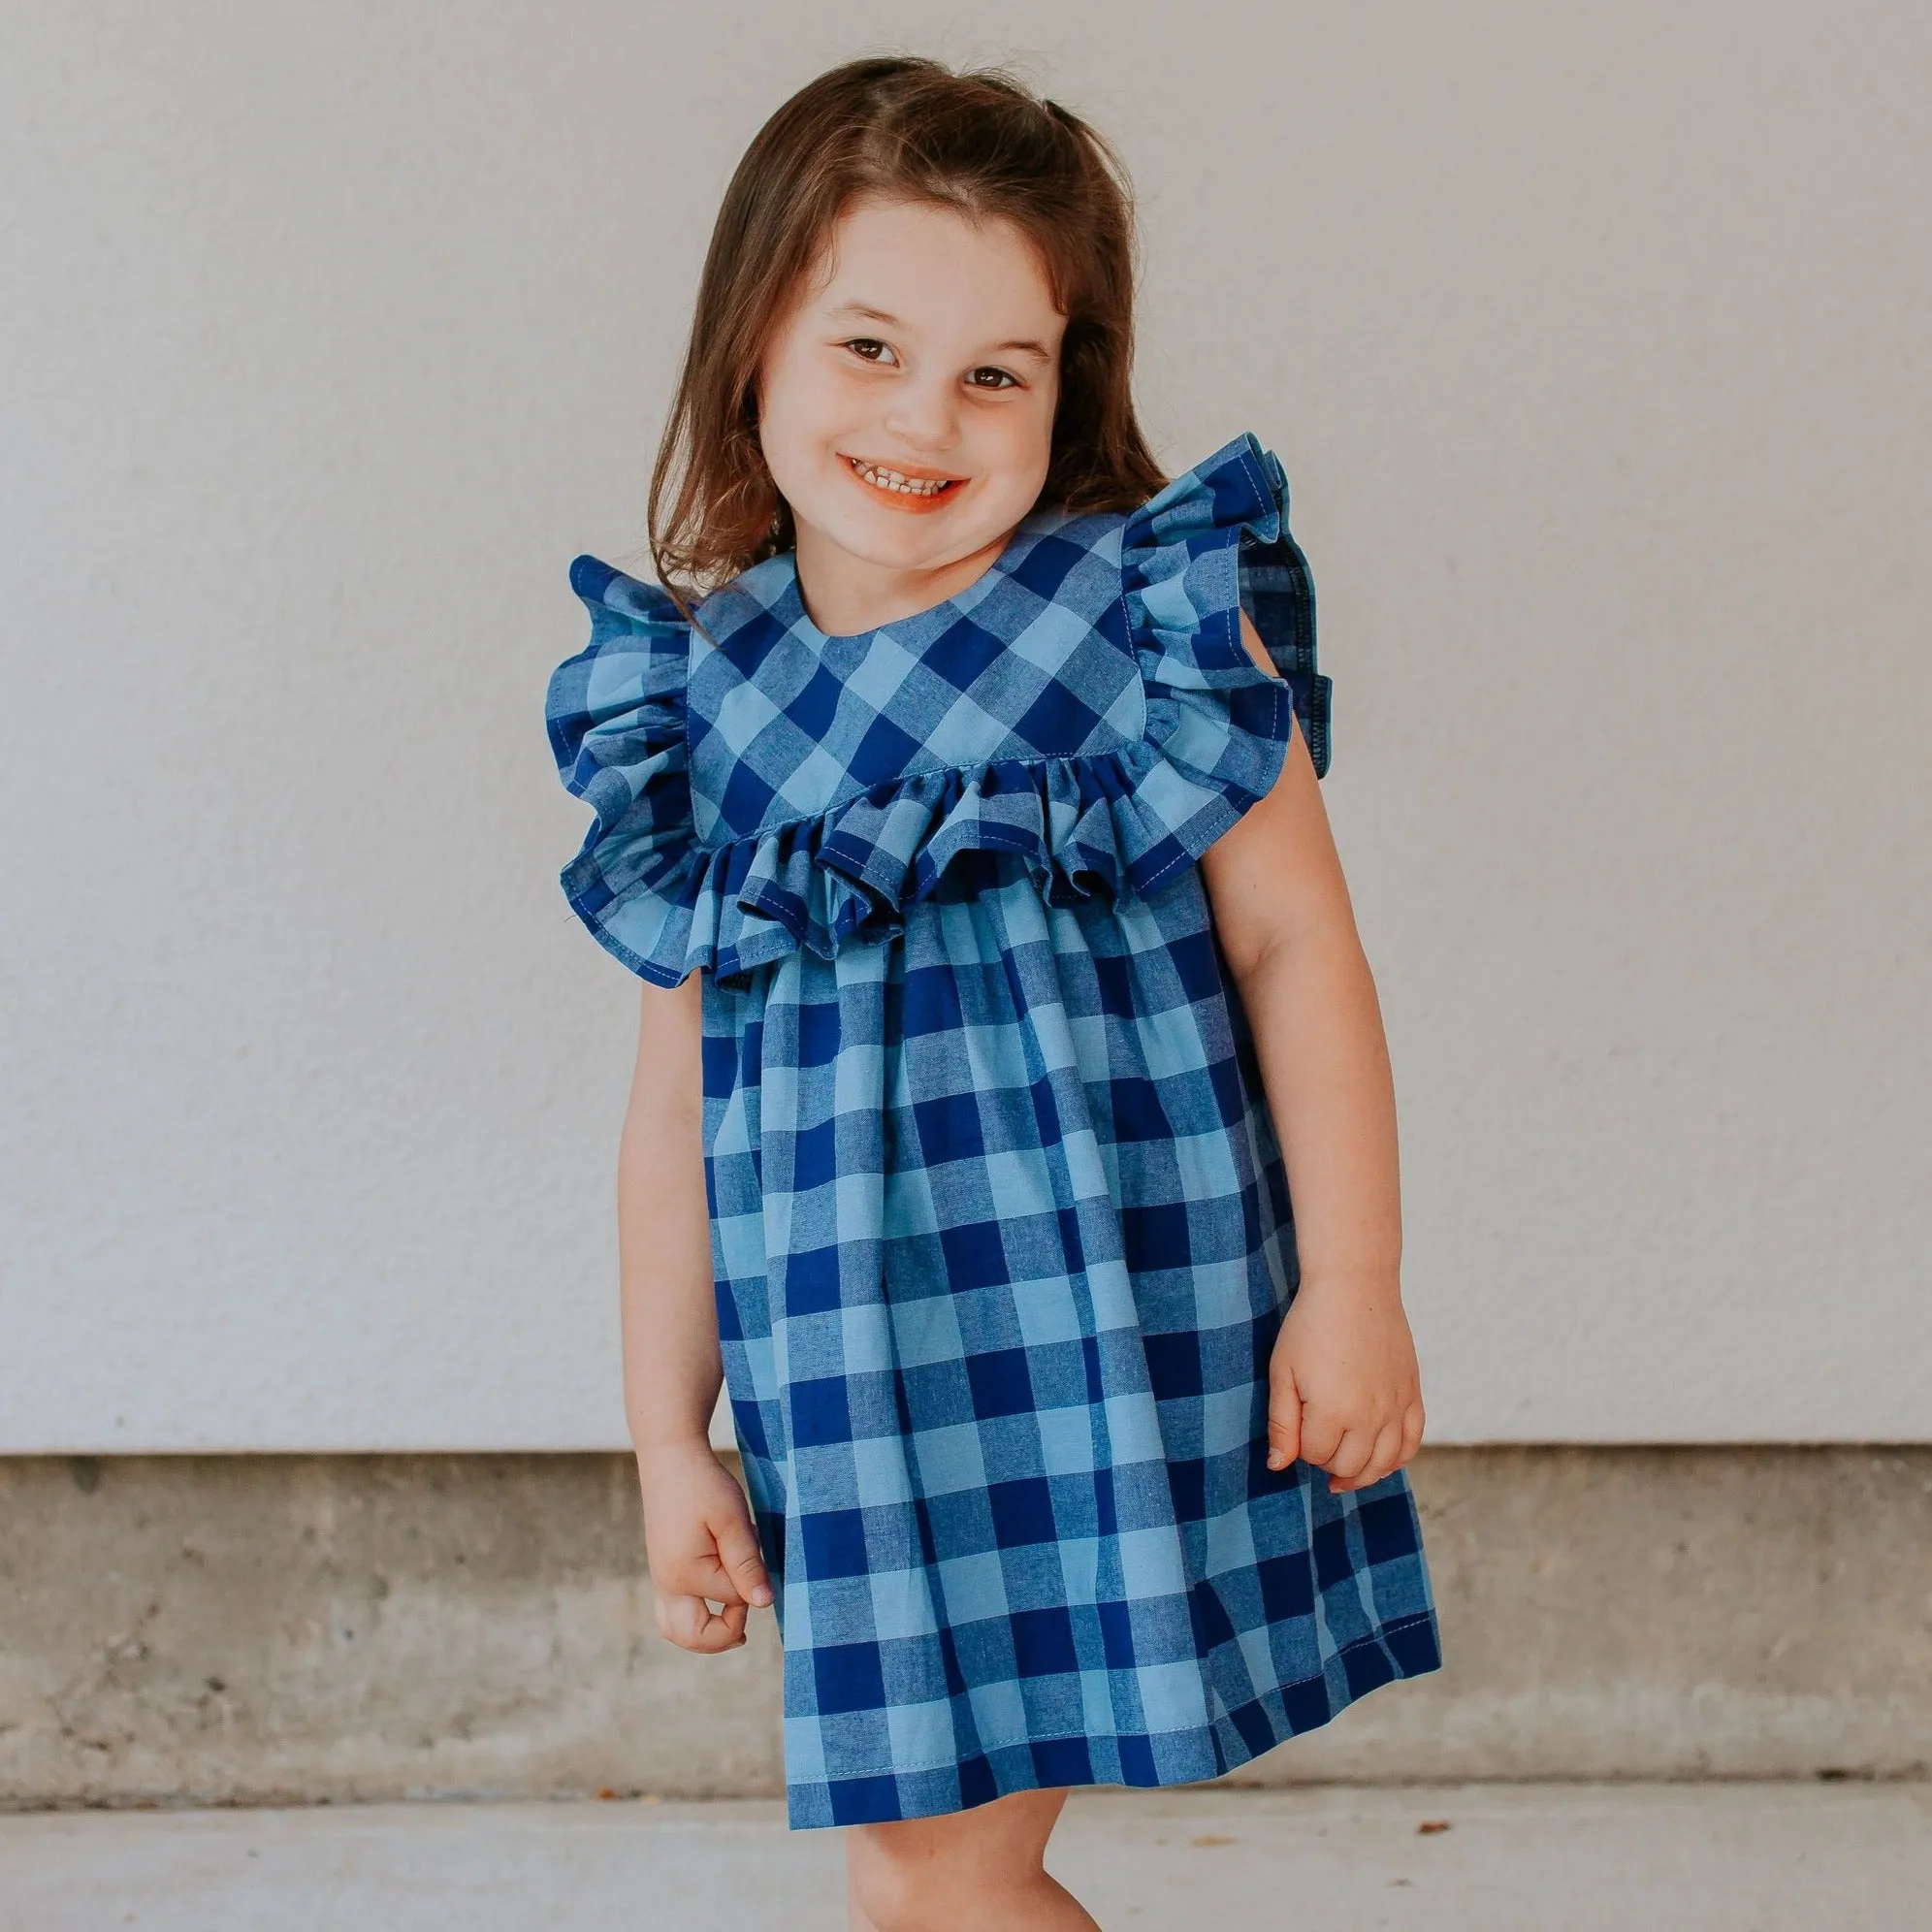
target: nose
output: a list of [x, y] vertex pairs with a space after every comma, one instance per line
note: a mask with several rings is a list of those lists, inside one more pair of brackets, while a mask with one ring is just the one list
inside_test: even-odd
[[957, 440], [958, 405], [954, 384], [949, 376], [917, 377], [893, 387], [883, 424], [886, 431], [909, 447], [933, 456], [950, 448]]

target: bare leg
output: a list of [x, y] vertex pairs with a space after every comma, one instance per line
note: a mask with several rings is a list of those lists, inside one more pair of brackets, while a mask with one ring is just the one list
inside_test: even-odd
[[1043, 1869], [1044, 1850], [1068, 1794], [1063, 1788], [1017, 1793], [966, 1811], [938, 1818], [847, 1828], [850, 1922], [852, 1932], [1098, 1932], [1097, 1922]]
[[848, 1862], [848, 1932], [879, 1932], [873, 1920], [866, 1915], [858, 1901], [855, 1884], [853, 1878], [849, 1853]]

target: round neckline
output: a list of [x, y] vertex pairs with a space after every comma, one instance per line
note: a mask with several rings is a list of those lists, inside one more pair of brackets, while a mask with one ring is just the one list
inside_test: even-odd
[[814, 644], [821, 646], [859, 646], [888, 631], [896, 635], [909, 630], [924, 630], [938, 622], [949, 622], [952, 616], [965, 614], [958, 607], [968, 598], [975, 606], [983, 600], [996, 577], [1004, 576], [1020, 542], [1034, 534], [1038, 520], [1055, 513], [1035, 510], [1024, 517], [1014, 527], [997, 557], [970, 583], [937, 603], [890, 619], [873, 627], [850, 633], [828, 633], [821, 630], [807, 609], [798, 573], [796, 548], [780, 553], [786, 564], [788, 587], [798, 607], [797, 625]]

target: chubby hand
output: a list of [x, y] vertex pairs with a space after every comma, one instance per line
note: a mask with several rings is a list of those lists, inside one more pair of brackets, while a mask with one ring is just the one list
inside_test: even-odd
[[1279, 1332], [1271, 1359], [1268, 1465], [1282, 1470], [1298, 1457], [1330, 1472], [1330, 1493], [1351, 1492], [1381, 1480], [1413, 1459], [1423, 1435], [1425, 1421], [1416, 1353], [1396, 1280], [1320, 1279], [1304, 1276]]
[[743, 1491], [704, 1440], [640, 1450], [637, 1458], [656, 1621], [660, 1636], [688, 1651], [715, 1654], [742, 1645], [750, 1607], [771, 1605], [773, 1595]]

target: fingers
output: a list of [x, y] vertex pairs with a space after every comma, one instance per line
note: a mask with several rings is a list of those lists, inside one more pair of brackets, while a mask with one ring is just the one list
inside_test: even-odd
[[1364, 1470], [1368, 1467], [1372, 1458], [1376, 1436], [1372, 1430], [1365, 1427], [1343, 1429], [1332, 1453], [1320, 1459], [1319, 1465], [1330, 1472], [1332, 1493], [1339, 1481], [1358, 1487]]
[[730, 1606], [744, 1607], [745, 1600], [735, 1581], [712, 1549], [692, 1560], [666, 1579], [667, 1585], [677, 1594], [695, 1594], [705, 1598]]
[[715, 1654], [740, 1646], [746, 1641], [745, 1626], [748, 1611], [744, 1603], [724, 1603], [722, 1612], [715, 1612], [701, 1595], [654, 1594], [654, 1615], [660, 1634], [682, 1649], [701, 1654]]
[[1267, 1465], [1272, 1470], [1283, 1470], [1304, 1452], [1302, 1401], [1293, 1373], [1285, 1355], [1277, 1351], [1271, 1363]]
[[1401, 1422], [1393, 1421], [1371, 1433], [1368, 1428], [1348, 1432], [1335, 1461], [1331, 1465], [1331, 1494], [1368, 1487], [1390, 1473], [1401, 1440]]
[[1307, 1403], [1303, 1410], [1301, 1454], [1304, 1461], [1317, 1467], [1332, 1469], [1345, 1436], [1345, 1427], [1342, 1421], [1312, 1403]]
[[1332, 1470], [1331, 1493], [1339, 1494], [1373, 1486], [1411, 1461], [1420, 1447], [1424, 1427], [1424, 1415], [1420, 1401], [1409, 1404], [1401, 1417], [1383, 1426], [1374, 1436], [1372, 1447], [1359, 1468], [1350, 1469], [1344, 1465], [1353, 1459], [1353, 1432], [1344, 1440], [1343, 1446], [1333, 1461], [1322, 1465]]
[[652, 1564], [655, 1617], [660, 1633], [682, 1649], [711, 1655], [744, 1644], [750, 1606], [769, 1607], [774, 1595], [742, 1493], [730, 1483], [731, 1505], [715, 1501], [689, 1525], [691, 1540], [682, 1551], [667, 1552]]
[[719, 1563], [731, 1582], [735, 1594], [746, 1602], [758, 1607], [770, 1606], [773, 1594], [749, 1515], [741, 1511], [735, 1520], [729, 1520], [715, 1527]]

